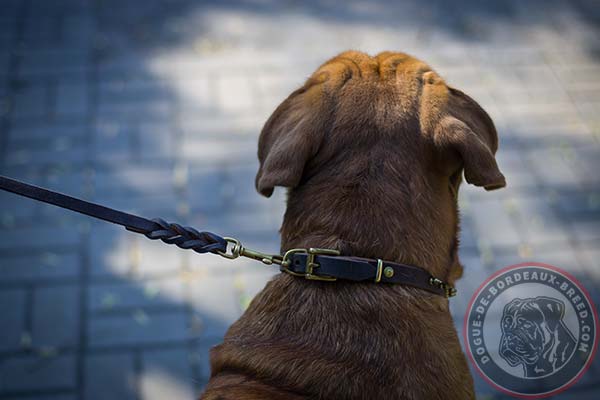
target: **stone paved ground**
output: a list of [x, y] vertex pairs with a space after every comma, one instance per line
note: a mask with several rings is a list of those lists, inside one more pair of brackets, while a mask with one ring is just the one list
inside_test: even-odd
[[[272, 200], [261, 199], [253, 190], [257, 133], [273, 108], [323, 60], [349, 47], [373, 53], [385, 49], [404, 50], [428, 61], [451, 83], [473, 95], [493, 116], [501, 136], [500, 164], [510, 184], [506, 190], [490, 193], [466, 187], [460, 197], [464, 213], [461, 255], [467, 271], [451, 307], [459, 330], [469, 297], [484, 278], [501, 267], [524, 260], [546, 261], [568, 270], [584, 281], [598, 303], [600, 296], [600, 7], [593, 1], [482, 2], [466, 0], [451, 5], [443, 0], [388, 2], [352, 0], [337, 5], [332, 1], [229, 0], [224, 2], [168, 1], [3, 0], [0, 5], [0, 167], [1, 173], [151, 217], [158, 216], [241, 238], [248, 246], [276, 252], [283, 205], [282, 191]], [[215, 257], [194, 255], [149, 241], [112, 226], [0, 192], [0, 399], [141, 399], [194, 398], [208, 378], [207, 353], [272, 273], [252, 261], [227, 262]], [[593, 399], [600, 393], [600, 362], [596, 361], [585, 377], [562, 398]], [[477, 378], [480, 399], [506, 399]]]

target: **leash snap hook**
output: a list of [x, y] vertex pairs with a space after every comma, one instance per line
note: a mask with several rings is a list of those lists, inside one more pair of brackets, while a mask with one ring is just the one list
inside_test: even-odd
[[283, 257], [279, 255], [275, 255], [263, 253], [255, 250], [249, 249], [244, 247], [238, 239], [230, 237], [224, 237], [228, 244], [229, 254], [226, 250], [225, 252], [217, 251], [217, 254], [225, 258], [230, 259], [235, 259], [241, 256], [245, 257], [262, 262], [263, 264], [268, 265], [276, 264], [281, 265], [283, 261]]
[[[228, 244], [226, 249], [224, 252], [219, 250], [216, 253], [221, 256], [228, 259], [235, 259], [240, 257], [243, 246], [239, 240], [231, 237], [223, 237]], [[229, 254], [227, 251], [231, 249]], [[229, 246], [230, 243], [233, 246]]]

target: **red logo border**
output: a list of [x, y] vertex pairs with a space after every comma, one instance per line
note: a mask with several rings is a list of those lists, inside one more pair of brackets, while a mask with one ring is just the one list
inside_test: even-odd
[[[571, 274], [557, 267], [548, 264], [537, 262], [524, 262], [517, 264], [508, 266], [497, 271], [485, 280], [477, 289], [474, 293], [470, 301], [465, 314], [463, 325], [463, 338], [469, 359], [474, 368], [485, 381], [497, 390], [515, 397], [527, 399], [538, 399], [553, 396], [566, 390], [577, 382], [589, 368], [595, 356], [598, 346], [600, 330], [600, 325], [598, 319], [598, 313], [589, 293], [581, 283]], [[496, 277], [508, 271], [527, 266], [534, 266], [546, 268], [554, 271], [565, 276], [582, 291], [591, 307], [593, 313], [595, 324], [595, 334], [594, 343], [592, 347], [592, 352], [585, 365], [577, 375], [564, 385], [550, 392], [538, 394], [525, 394], [514, 392], [500, 386], [491, 380], [479, 367], [475, 361], [472, 354], [470, 344], [467, 337], [467, 327], [470, 311], [476, 298], [484, 287]]]

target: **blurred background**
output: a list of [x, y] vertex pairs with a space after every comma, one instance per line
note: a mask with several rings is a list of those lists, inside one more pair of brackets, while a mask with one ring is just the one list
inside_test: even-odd
[[[495, 270], [524, 260], [547, 262], [571, 272], [585, 284], [598, 305], [600, 284], [600, 7], [597, 1], [425, 1], [231, 0], [227, 1], [1, 0], [0, 5], [0, 173], [149, 217], [159, 217], [241, 239], [246, 246], [270, 252], [278, 252], [278, 230], [284, 208], [284, 192], [266, 200], [254, 192], [257, 136], [263, 123], [279, 102], [325, 60], [346, 49], [404, 51], [427, 61], [451, 84], [473, 96], [492, 115], [500, 135], [499, 163], [510, 186], [492, 194], [464, 185], [460, 198], [462, 209], [461, 257], [466, 269], [451, 307], [460, 334], [467, 302], [481, 282]], [[193, 399], [209, 379], [208, 352], [275, 271], [254, 262], [197, 255], [154, 242], [114, 226], [5, 193], [0, 193], [0, 399]], [[598, 399], [600, 394], [600, 365], [598, 361], [571, 390], [556, 398]], [[478, 399], [507, 399], [480, 379], [475, 374]]]

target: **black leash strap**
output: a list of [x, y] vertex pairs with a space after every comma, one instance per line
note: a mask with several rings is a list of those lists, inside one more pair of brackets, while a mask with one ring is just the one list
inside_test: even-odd
[[173, 223], [168, 223], [161, 219], [151, 220], [86, 201], [25, 183], [0, 175], [0, 189], [7, 191], [39, 201], [57, 206], [125, 227], [129, 231], [143, 234], [150, 239], [155, 240], [159, 239], [168, 244], [173, 244], [184, 249], [191, 249], [199, 253], [213, 252], [211, 253], [225, 252], [227, 247], [227, 240], [213, 233], [207, 232], [200, 232], [190, 227], [186, 227]]
[[162, 241], [168, 244], [173, 244], [183, 249], [191, 249], [199, 253], [211, 252], [226, 258], [232, 259], [242, 256], [257, 260], [267, 265], [278, 264], [282, 272], [316, 281], [334, 281], [338, 279], [361, 282], [370, 281], [377, 283], [396, 283], [419, 288], [446, 297], [454, 296], [457, 292], [452, 286], [432, 276], [424, 268], [380, 260], [341, 256], [337, 250], [327, 249], [292, 249], [287, 251], [285, 255], [272, 255], [245, 248], [237, 239], [221, 236], [208, 232], [199, 232], [193, 228], [167, 222], [161, 219], [147, 219], [32, 185], [9, 178], [0, 175], [0, 188], [13, 193], [80, 213], [125, 227], [127, 230], [145, 235], [149, 239]]

